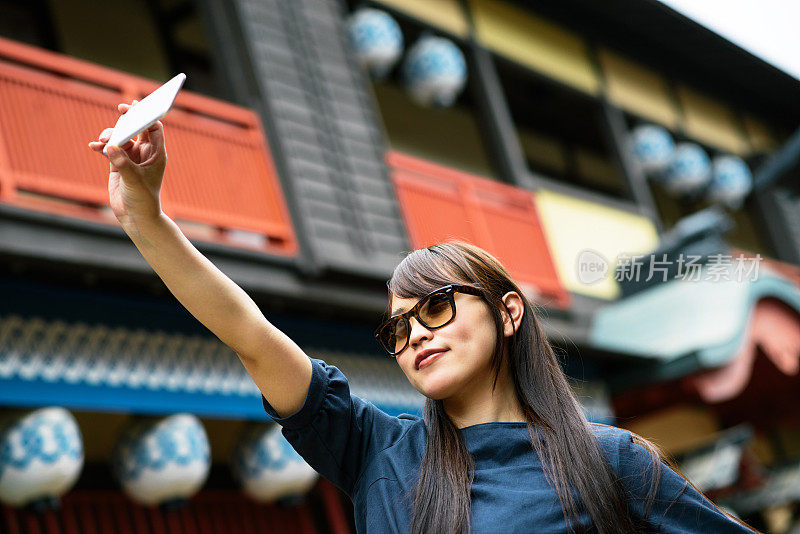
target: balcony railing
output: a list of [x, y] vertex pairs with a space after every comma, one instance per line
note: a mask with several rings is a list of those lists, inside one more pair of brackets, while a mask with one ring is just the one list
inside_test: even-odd
[[551, 256], [536, 210], [532, 193], [515, 187], [468, 174], [392, 151], [387, 156], [387, 161], [392, 170], [392, 176], [411, 243], [415, 247], [423, 247], [449, 239], [460, 239], [481, 247], [496, 256], [520, 285], [535, 295], [537, 303], [559, 308], [567, 308], [571, 301], [570, 294], [561, 283]]
[[[338, 489], [325, 480], [320, 480], [312, 489], [306, 500], [295, 504], [257, 503], [238, 490], [214, 488], [204, 489], [187, 501], [169, 506], [145, 506], [135, 503], [120, 490], [106, 489], [75, 489], [62, 496], [58, 509], [49, 509], [38, 512], [32, 508], [16, 508], [0, 505], [0, 531], [19, 534], [96, 534], [103, 533], [136, 534], [167, 534], [172, 533], [223, 534], [231, 532], [280, 532], [290, 534], [314, 534], [320, 532], [318, 525], [323, 523], [329, 528], [325, 531], [341, 534], [349, 534], [350, 530]], [[313, 510], [311, 502], [323, 502], [321, 509]]]
[[[87, 142], [95, 139], [103, 128], [113, 126], [117, 118], [116, 103], [140, 99], [157, 87], [157, 83], [83, 61], [0, 38], [0, 202], [33, 209], [104, 220], [100, 215], [108, 202], [107, 178], [108, 166], [104, 159], [87, 149]], [[247, 236], [252, 246], [276, 254], [293, 255], [297, 253], [296, 239], [258, 115], [254, 111], [184, 91], [177, 98], [175, 107], [164, 120], [170, 161], [162, 192], [163, 210], [172, 217], [203, 228], [205, 237], [228, 243], [228, 236]]]

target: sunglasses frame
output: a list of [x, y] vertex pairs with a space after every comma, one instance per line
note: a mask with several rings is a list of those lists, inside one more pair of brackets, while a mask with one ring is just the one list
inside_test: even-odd
[[[389, 353], [389, 357], [394, 358], [408, 347], [410, 340], [411, 327], [410, 320], [412, 316], [427, 329], [434, 330], [441, 328], [451, 323], [455, 318], [457, 312], [454, 297], [454, 292], [459, 292], [483, 297], [484, 295], [481, 290], [472, 286], [457, 284], [451, 284], [434, 290], [423, 296], [419, 300], [412, 308], [405, 312], [392, 316], [385, 321], [375, 330], [374, 335], [383, 349]], [[453, 313], [451, 318], [443, 324], [436, 327], [432, 327], [426, 324], [419, 316], [419, 312], [420, 306], [432, 296], [438, 293], [445, 293], [450, 303]], [[380, 334], [387, 325], [393, 320], [404, 320], [407, 324], [407, 333], [405, 343], [401, 349], [393, 352], [388, 349], [381, 340]]]

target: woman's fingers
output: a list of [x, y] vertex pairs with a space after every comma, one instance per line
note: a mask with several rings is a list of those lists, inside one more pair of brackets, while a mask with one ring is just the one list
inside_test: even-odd
[[88, 143], [89, 148], [95, 151], [102, 151], [109, 139], [113, 128], [107, 128], [102, 131], [98, 137], [98, 141], [93, 141]]
[[132, 107], [140, 101], [134, 99], [130, 104], [126, 103], [122, 103], [118, 104], [118, 110], [123, 113], [127, 111]]
[[[141, 142], [149, 142], [163, 146], [163, 125], [160, 120], [156, 122], [140, 134], [137, 139]], [[98, 137], [98, 141], [93, 141], [88, 143], [88, 147], [93, 151], [102, 152], [108, 142], [113, 131], [113, 128], [107, 128], [102, 131]], [[136, 139], [132, 139], [119, 146], [124, 152], [129, 153], [135, 146]], [[125, 113], [139, 101], [134, 99], [131, 104], [123, 103], [118, 104], [118, 110], [121, 114]]]
[[130, 158], [126, 151], [120, 149], [120, 147], [113, 146], [109, 147], [107, 155], [110, 163], [110, 170], [119, 172], [125, 176], [135, 167], [135, 163]]
[[159, 142], [163, 142], [163, 125], [160, 120], [155, 122], [155, 123], [139, 134], [139, 139], [141, 142], [158, 144]]
[[[100, 140], [91, 142], [89, 144], [90, 147], [100, 146], [102, 148], [109, 141], [110, 135], [113, 130], [109, 128], [103, 131], [98, 138]], [[131, 148], [135, 142], [133, 140], [129, 140], [120, 147], [124, 149]]]
[[[108, 136], [104, 136], [106, 137], [98, 141], [93, 141], [88, 143], [88, 147], [92, 150], [98, 152], [102, 152], [106, 145], [108, 141]], [[130, 140], [119, 147], [126, 151], [130, 151], [135, 144], [133, 140]]]

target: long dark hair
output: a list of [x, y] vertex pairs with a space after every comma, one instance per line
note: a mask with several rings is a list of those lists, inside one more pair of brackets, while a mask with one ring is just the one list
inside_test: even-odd
[[[508, 368], [513, 381], [517, 398], [525, 414], [529, 436], [534, 449], [542, 460], [546, 477], [560, 499], [567, 531], [584, 531], [577, 518], [581, 509], [587, 512], [599, 533], [632, 533], [637, 531], [629, 512], [624, 489], [605, 460], [599, 445], [534, 312], [534, 307], [498, 260], [478, 247], [457, 240], [413, 251], [397, 266], [388, 284], [390, 294], [402, 298], [419, 297], [441, 286], [453, 283], [467, 284], [480, 289], [491, 311], [498, 335], [492, 359], [495, 387], [504, 355], [508, 354]], [[414, 496], [413, 533], [467, 533], [470, 529], [470, 490], [474, 473], [474, 462], [458, 429], [446, 414], [441, 401], [427, 398], [424, 406], [423, 419], [427, 429], [427, 443]], [[503, 322], [501, 297], [512, 290], [523, 298], [524, 311], [520, 326], [511, 338], [501, 335]], [[646, 515], [652, 505], [661, 476], [659, 451], [654, 445], [636, 436], [653, 457], [653, 483], [646, 500]]]

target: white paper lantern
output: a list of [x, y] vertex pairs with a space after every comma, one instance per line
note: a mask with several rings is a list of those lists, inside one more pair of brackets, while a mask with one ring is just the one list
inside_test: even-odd
[[668, 165], [672, 157], [675, 150], [675, 144], [669, 132], [664, 127], [653, 125], [643, 125], [635, 128], [631, 134], [631, 139], [632, 151], [635, 159], [645, 172], [651, 173], [663, 171]]
[[265, 502], [301, 496], [308, 492], [318, 479], [318, 475], [293, 448], [283, 436], [279, 424], [251, 426], [243, 435], [234, 451], [232, 466], [234, 477], [240, 482], [245, 493], [257, 502]]
[[661, 178], [662, 185], [671, 193], [677, 195], [682, 195], [695, 193], [707, 185], [711, 177], [711, 165], [709, 157], [699, 145], [692, 143], [682, 143], [677, 146], [669, 163]]
[[729, 154], [715, 157], [712, 163], [712, 177], [706, 192], [706, 197], [710, 202], [721, 203], [732, 209], [738, 209], [747, 195], [751, 191], [753, 184], [752, 174], [748, 166], [741, 158]]
[[78, 425], [71, 413], [61, 407], [50, 407], [37, 410], [22, 417], [10, 421], [0, 429], [0, 501], [11, 506], [21, 506], [44, 499], [56, 499], [69, 490], [77, 481], [84, 463], [83, 443]]
[[198, 491], [207, 478], [211, 463], [208, 438], [200, 420], [191, 414], [177, 414], [155, 422], [144, 421], [133, 425], [124, 432], [118, 441], [113, 454], [114, 473], [125, 491], [135, 501], [147, 505], [153, 505], [189, 498]]
[[370, 71], [372, 75], [379, 78], [387, 75], [400, 57], [403, 47], [403, 36], [399, 25], [390, 15], [380, 10], [371, 8], [361, 8], [354, 12], [347, 21], [347, 32], [353, 50], [361, 65]]
[[403, 71], [406, 87], [413, 99], [423, 105], [433, 105], [445, 107], [452, 105], [465, 86], [467, 78], [467, 72], [466, 61], [462, 52], [455, 44], [447, 39], [428, 35], [420, 38], [409, 51], [404, 63]]

